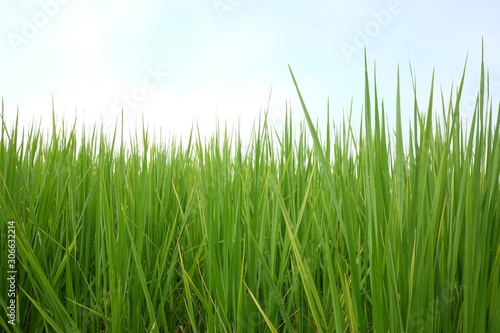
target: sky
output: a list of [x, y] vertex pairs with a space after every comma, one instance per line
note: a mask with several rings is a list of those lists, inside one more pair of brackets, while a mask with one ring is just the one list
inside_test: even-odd
[[467, 1], [463, 0], [314, 1], [282, 0], [196, 0], [88, 1], [68, 0], [0, 1], [0, 94], [4, 100], [6, 121], [14, 121], [17, 111], [23, 127], [39, 122], [48, 126], [52, 120], [52, 98], [57, 121], [84, 123], [89, 128], [96, 124], [110, 132], [123, 113], [125, 127], [130, 130], [143, 123], [167, 135], [186, 137], [195, 122], [203, 135], [213, 133], [218, 122], [232, 128], [239, 126], [243, 139], [248, 138], [253, 124], [264, 110], [269, 109], [269, 119], [277, 129], [282, 129], [285, 111], [289, 108], [295, 120], [301, 121], [304, 117], [288, 66], [292, 69], [312, 118], [324, 126], [328, 102], [333, 120], [339, 125], [352, 108], [352, 121], [357, 124], [361, 119], [364, 96], [364, 64], [363, 51], [366, 47], [370, 75], [376, 66], [379, 98], [383, 99], [390, 127], [394, 127], [397, 71], [400, 67], [404, 126], [411, 119], [413, 98], [410, 64], [416, 76], [417, 96], [423, 107], [427, 102], [433, 69], [437, 90], [442, 89], [445, 95], [459, 82], [467, 58], [467, 74], [461, 113], [464, 119], [470, 118], [478, 89], [482, 39], [485, 45], [485, 62], [489, 71], [491, 96], [498, 103], [500, 92], [500, 2], [492, 0]]

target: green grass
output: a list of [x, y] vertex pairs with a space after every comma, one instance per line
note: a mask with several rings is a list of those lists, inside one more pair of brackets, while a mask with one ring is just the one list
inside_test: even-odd
[[460, 101], [465, 74], [448, 101], [431, 86], [427, 107], [414, 106], [413, 123], [405, 145], [398, 76], [395, 129], [390, 128], [366, 64], [364, 117], [358, 134], [349, 120], [333, 125], [329, 109], [325, 135], [318, 133], [290, 69], [306, 119], [297, 132], [288, 113], [283, 132], [276, 135], [265, 117], [255, 125], [248, 151], [243, 149], [241, 137], [219, 129], [206, 141], [194, 129], [188, 142], [162, 142], [146, 131], [132, 138], [129, 146], [122, 145], [122, 132], [106, 139], [97, 128], [77, 138], [75, 126], [66, 132], [54, 122], [50, 135], [35, 126], [23, 132], [17, 124], [7, 126], [3, 107], [0, 145], [1, 271], [7, 272], [7, 221], [16, 221], [18, 275], [17, 326], [9, 325], [5, 316], [7, 280], [0, 279], [1, 328], [8, 332], [447, 332], [500, 332], [500, 139], [498, 109], [489, 98], [487, 75], [481, 62], [481, 84], [471, 125], [463, 127], [460, 115]]

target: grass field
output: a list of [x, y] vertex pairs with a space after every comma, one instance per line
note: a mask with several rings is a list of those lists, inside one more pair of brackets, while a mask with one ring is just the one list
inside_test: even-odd
[[[395, 128], [389, 127], [367, 68], [363, 120], [356, 133], [348, 120], [334, 126], [329, 117], [325, 133], [319, 133], [308, 113], [292, 73], [306, 120], [297, 132], [288, 116], [282, 133], [275, 133], [264, 118], [255, 126], [247, 152], [242, 149], [241, 137], [219, 130], [206, 141], [193, 131], [190, 142], [157, 143], [147, 131], [132, 138], [130, 146], [116, 143], [122, 134], [106, 139], [98, 129], [77, 137], [75, 128], [65, 132], [55, 120], [50, 135], [36, 127], [24, 129], [6, 124], [3, 105], [0, 150], [0, 228], [1, 234], [0, 327], [7, 332], [492, 332], [500, 332], [500, 148], [498, 105], [489, 100], [487, 75], [481, 63], [481, 84], [471, 125], [466, 128], [460, 120], [460, 101], [465, 74], [448, 101], [431, 86], [428, 105], [416, 106], [407, 144], [403, 139], [398, 79]], [[16, 324], [8, 323], [9, 285], [7, 278], [8, 230], [16, 230]]]

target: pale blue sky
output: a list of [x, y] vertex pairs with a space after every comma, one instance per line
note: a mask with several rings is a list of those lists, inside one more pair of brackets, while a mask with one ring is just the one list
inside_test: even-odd
[[363, 47], [367, 46], [370, 68], [376, 60], [380, 93], [388, 108], [389, 120], [393, 121], [397, 65], [401, 65], [401, 77], [405, 110], [411, 110], [412, 93], [408, 62], [415, 68], [420, 98], [424, 101], [428, 97], [432, 69], [436, 68], [436, 84], [447, 92], [460, 77], [467, 54], [469, 58], [463, 113], [464, 118], [470, 117], [470, 104], [479, 86], [479, 68], [482, 36], [485, 40], [486, 62], [490, 72], [493, 98], [497, 103], [500, 93], [500, 2], [491, 0], [383, 1], [265, 1], [260, 0], [106, 1], [42, 0], [38, 1], [0, 1], [0, 94], [4, 99], [7, 117], [12, 120], [18, 106], [23, 126], [34, 119], [49, 123], [51, 119], [51, 96], [54, 96], [57, 115], [71, 122], [74, 116], [90, 125], [103, 121], [108, 128], [118, 119], [121, 108], [126, 110], [126, 126], [134, 126], [142, 116], [153, 126], [182, 135], [188, 132], [194, 120], [198, 120], [202, 131], [208, 134], [215, 129], [216, 116], [232, 125], [240, 117], [243, 135], [248, 135], [252, 122], [267, 105], [269, 93], [272, 88], [271, 117], [279, 128], [287, 100], [291, 103], [293, 112], [300, 121], [302, 114], [287, 65], [291, 64], [313, 118], [324, 120], [328, 97], [333, 117], [339, 121], [353, 99], [353, 119], [358, 122], [363, 100]]

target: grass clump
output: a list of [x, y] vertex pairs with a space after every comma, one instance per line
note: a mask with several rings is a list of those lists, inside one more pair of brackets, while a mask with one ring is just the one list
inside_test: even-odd
[[[8, 221], [16, 221], [18, 273], [17, 318], [15, 326], [9, 325], [3, 314], [0, 323], [5, 332], [461, 332], [500, 332], [500, 155], [499, 120], [491, 116], [497, 111], [489, 99], [485, 71], [482, 63], [480, 88], [470, 129], [463, 127], [460, 117], [460, 100], [466, 71], [454, 96], [436, 107], [433, 83], [425, 113], [414, 103], [414, 122], [405, 146], [403, 139], [399, 82], [397, 88], [395, 132], [388, 130], [384, 111], [366, 70], [364, 120], [358, 135], [347, 121], [334, 128], [329, 117], [323, 139], [310, 117], [292, 73], [306, 120], [296, 135], [289, 116], [276, 141], [265, 117], [254, 129], [249, 150], [243, 151], [241, 137], [218, 130], [212, 138], [204, 141], [194, 130], [187, 144], [155, 142], [146, 130], [127, 147], [117, 143], [117, 132], [109, 141], [96, 130], [77, 138], [74, 130], [59, 132], [55, 122], [50, 136], [34, 126], [22, 136], [16, 124], [9, 130], [3, 116], [0, 144], [0, 226], [3, 245]], [[6, 309], [6, 293], [0, 293], [0, 305]], [[7, 280], [0, 280], [0, 290], [7, 290]], [[1, 272], [9, 270], [2, 259]], [[6, 258], [6, 246], [2, 247], [2, 258]]]

